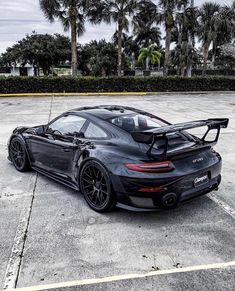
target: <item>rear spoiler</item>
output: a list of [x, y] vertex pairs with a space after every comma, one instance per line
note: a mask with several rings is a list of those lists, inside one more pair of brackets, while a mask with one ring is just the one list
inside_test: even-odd
[[[160, 139], [165, 141], [164, 148], [164, 153], [160, 155], [162, 158], [167, 156], [168, 144], [168, 140], [167, 135], [173, 133], [179, 132], [191, 129], [202, 127], [208, 127], [207, 131], [202, 138], [198, 138], [201, 143], [201, 146], [212, 146], [216, 144], [219, 138], [221, 128], [227, 128], [229, 123], [229, 119], [216, 118], [218, 119], [199, 120], [190, 122], [181, 123], [160, 127], [156, 129], [139, 132], [132, 132], [132, 136], [135, 141], [141, 143], [151, 144], [147, 154], [151, 155], [155, 142]], [[215, 130], [213, 129], [217, 130], [216, 136], [213, 141], [206, 141], [206, 138], [211, 130]]]

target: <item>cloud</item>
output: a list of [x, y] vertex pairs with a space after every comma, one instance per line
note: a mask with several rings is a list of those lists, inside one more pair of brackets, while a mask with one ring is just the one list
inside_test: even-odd
[[[56, 33], [64, 33], [62, 26], [58, 21], [52, 24], [47, 21], [40, 10], [39, 5], [39, 0], [0, 0], [0, 53], [4, 52], [7, 47], [11, 46], [19, 40], [23, 38], [26, 34], [30, 34], [33, 30], [39, 33], [47, 33], [51, 34]], [[94, 39], [99, 40], [104, 38], [110, 40], [115, 31], [115, 25], [108, 25], [104, 24], [98, 25], [87, 24], [85, 33], [79, 40], [80, 43], [85, 43], [90, 41]], [[230, 4], [233, 0], [225, 0], [227, 1], [214, 0], [221, 4]], [[200, 5], [206, 1], [200, 0], [195, 0], [195, 5]]]
[[[54, 23], [50, 23], [44, 18], [43, 14], [40, 10], [38, 0], [16, 0], [12, 1], [6, 0], [0, 0], [0, 53], [4, 52], [7, 47], [11, 46], [19, 40], [23, 38], [26, 34], [30, 34], [32, 31], [36, 31], [38, 33], [47, 33], [51, 34], [56, 33], [66, 34], [69, 35], [69, 33], [65, 33], [61, 24], [57, 21]], [[105, 39], [109, 40], [115, 31], [115, 26], [111, 25], [112, 26], [103, 24], [95, 26], [91, 24], [87, 24], [85, 33], [79, 40], [80, 43], [84, 43], [88, 42], [93, 39], [97, 39], [97, 40], [105, 38]]]

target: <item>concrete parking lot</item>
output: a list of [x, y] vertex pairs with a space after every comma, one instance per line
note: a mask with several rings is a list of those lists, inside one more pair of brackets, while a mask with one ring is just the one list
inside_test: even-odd
[[[57, 283], [77, 280], [77, 285], [65, 284], [62, 289], [72, 290], [234, 290], [235, 282], [235, 137], [235, 93], [210, 93], [208, 94], [160, 94], [152, 96], [126, 96], [14, 97], [0, 97], [0, 289], [16, 284], [17, 288], [45, 285], [45, 289], [49, 288], [60, 289]], [[223, 180], [219, 191], [199, 198], [172, 211], [164, 211], [145, 213], [130, 212], [118, 209], [111, 213], [99, 214], [89, 208], [80, 194], [34, 172], [18, 173], [7, 159], [7, 141], [15, 126], [44, 124], [62, 112], [76, 107], [102, 104], [112, 104], [133, 106], [153, 113], [173, 123], [216, 117], [230, 117], [229, 128], [222, 131], [219, 143], [216, 147], [223, 157]], [[157, 271], [173, 270], [167, 274], [129, 279], [83, 286], [78, 287], [80, 280], [131, 274], [141, 274]], [[218, 268], [210, 268], [210, 264], [218, 264]], [[188, 270], [194, 266], [199, 266], [199, 270]], [[182, 269], [182, 273], [174, 273], [174, 269]]]

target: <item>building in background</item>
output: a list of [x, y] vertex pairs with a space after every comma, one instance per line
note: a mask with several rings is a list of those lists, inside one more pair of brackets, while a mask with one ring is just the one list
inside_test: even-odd
[[10, 67], [1, 67], [0, 70], [0, 76], [30, 76], [28, 77], [37, 75], [36, 74], [36, 71], [34, 67], [32, 65], [28, 64], [22, 66], [22, 64], [18, 63], [16, 64], [15, 64]]

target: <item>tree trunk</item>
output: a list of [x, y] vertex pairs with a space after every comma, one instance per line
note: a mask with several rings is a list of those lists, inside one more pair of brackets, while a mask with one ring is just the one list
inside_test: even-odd
[[211, 66], [212, 70], [215, 70], [215, 53], [213, 53], [212, 56], [212, 65]]
[[171, 31], [172, 31], [171, 27], [167, 27], [169, 28], [166, 28], [166, 32], [165, 47], [165, 53], [164, 68], [163, 72], [164, 76], [167, 76], [168, 74], [169, 66], [170, 56], [170, 52], [171, 36]]
[[[190, 78], [192, 77], [192, 53], [189, 51], [195, 48], [195, 39], [194, 32], [189, 31], [188, 45], [187, 50], [187, 63], [186, 72], [186, 76]], [[193, 9], [195, 5], [195, 1], [193, 0], [191, 0], [190, 3], [190, 7]]]
[[118, 76], [121, 76], [122, 68], [122, 24], [120, 19], [118, 22]]
[[76, 8], [71, 7], [70, 12], [70, 16], [71, 34], [71, 52], [72, 56], [71, 63], [71, 73], [73, 77], [77, 75], [78, 62], [77, 49], [77, 26], [76, 17], [77, 13]]
[[204, 45], [203, 52], [203, 76], [207, 75], [206, 74], [207, 66], [208, 54], [210, 45], [209, 43], [205, 43]]
[[177, 62], [177, 68], [176, 73], [178, 77], [180, 74], [180, 56]]
[[131, 56], [131, 70], [134, 71], [135, 69], [135, 53], [133, 52]]
[[146, 71], [149, 71], [149, 56], [147, 56], [146, 59]]
[[190, 32], [189, 33], [187, 48], [187, 61], [186, 72], [186, 76], [190, 78], [192, 77], [192, 52], [191, 54], [193, 39], [192, 41], [192, 36]]
[[183, 77], [185, 73], [185, 63], [183, 60], [180, 65], [180, 76]]
[[213, 42], [212, 55], [212, 69], [214, 70], [215, 69], [215, 65], [216, 51], [216, 41]]
[[48, 75], [48, 70], [47, 66], [43, 66], [42, 68], [44, 76], [48, 76], [49, 74]]
[[183, 60], [182, 47], [182, 27], [181, 22], [180, 20], [179, 26], [178, 41], [178, 47], [180, 51], [179, 60], [179, 62], [177, 70], [177, 74], [178, 76], [181, 75], [181, 68]]
[[105, 77], [106, 75], [106, 73], [105, 68], [102, 68], [102, 77]]

